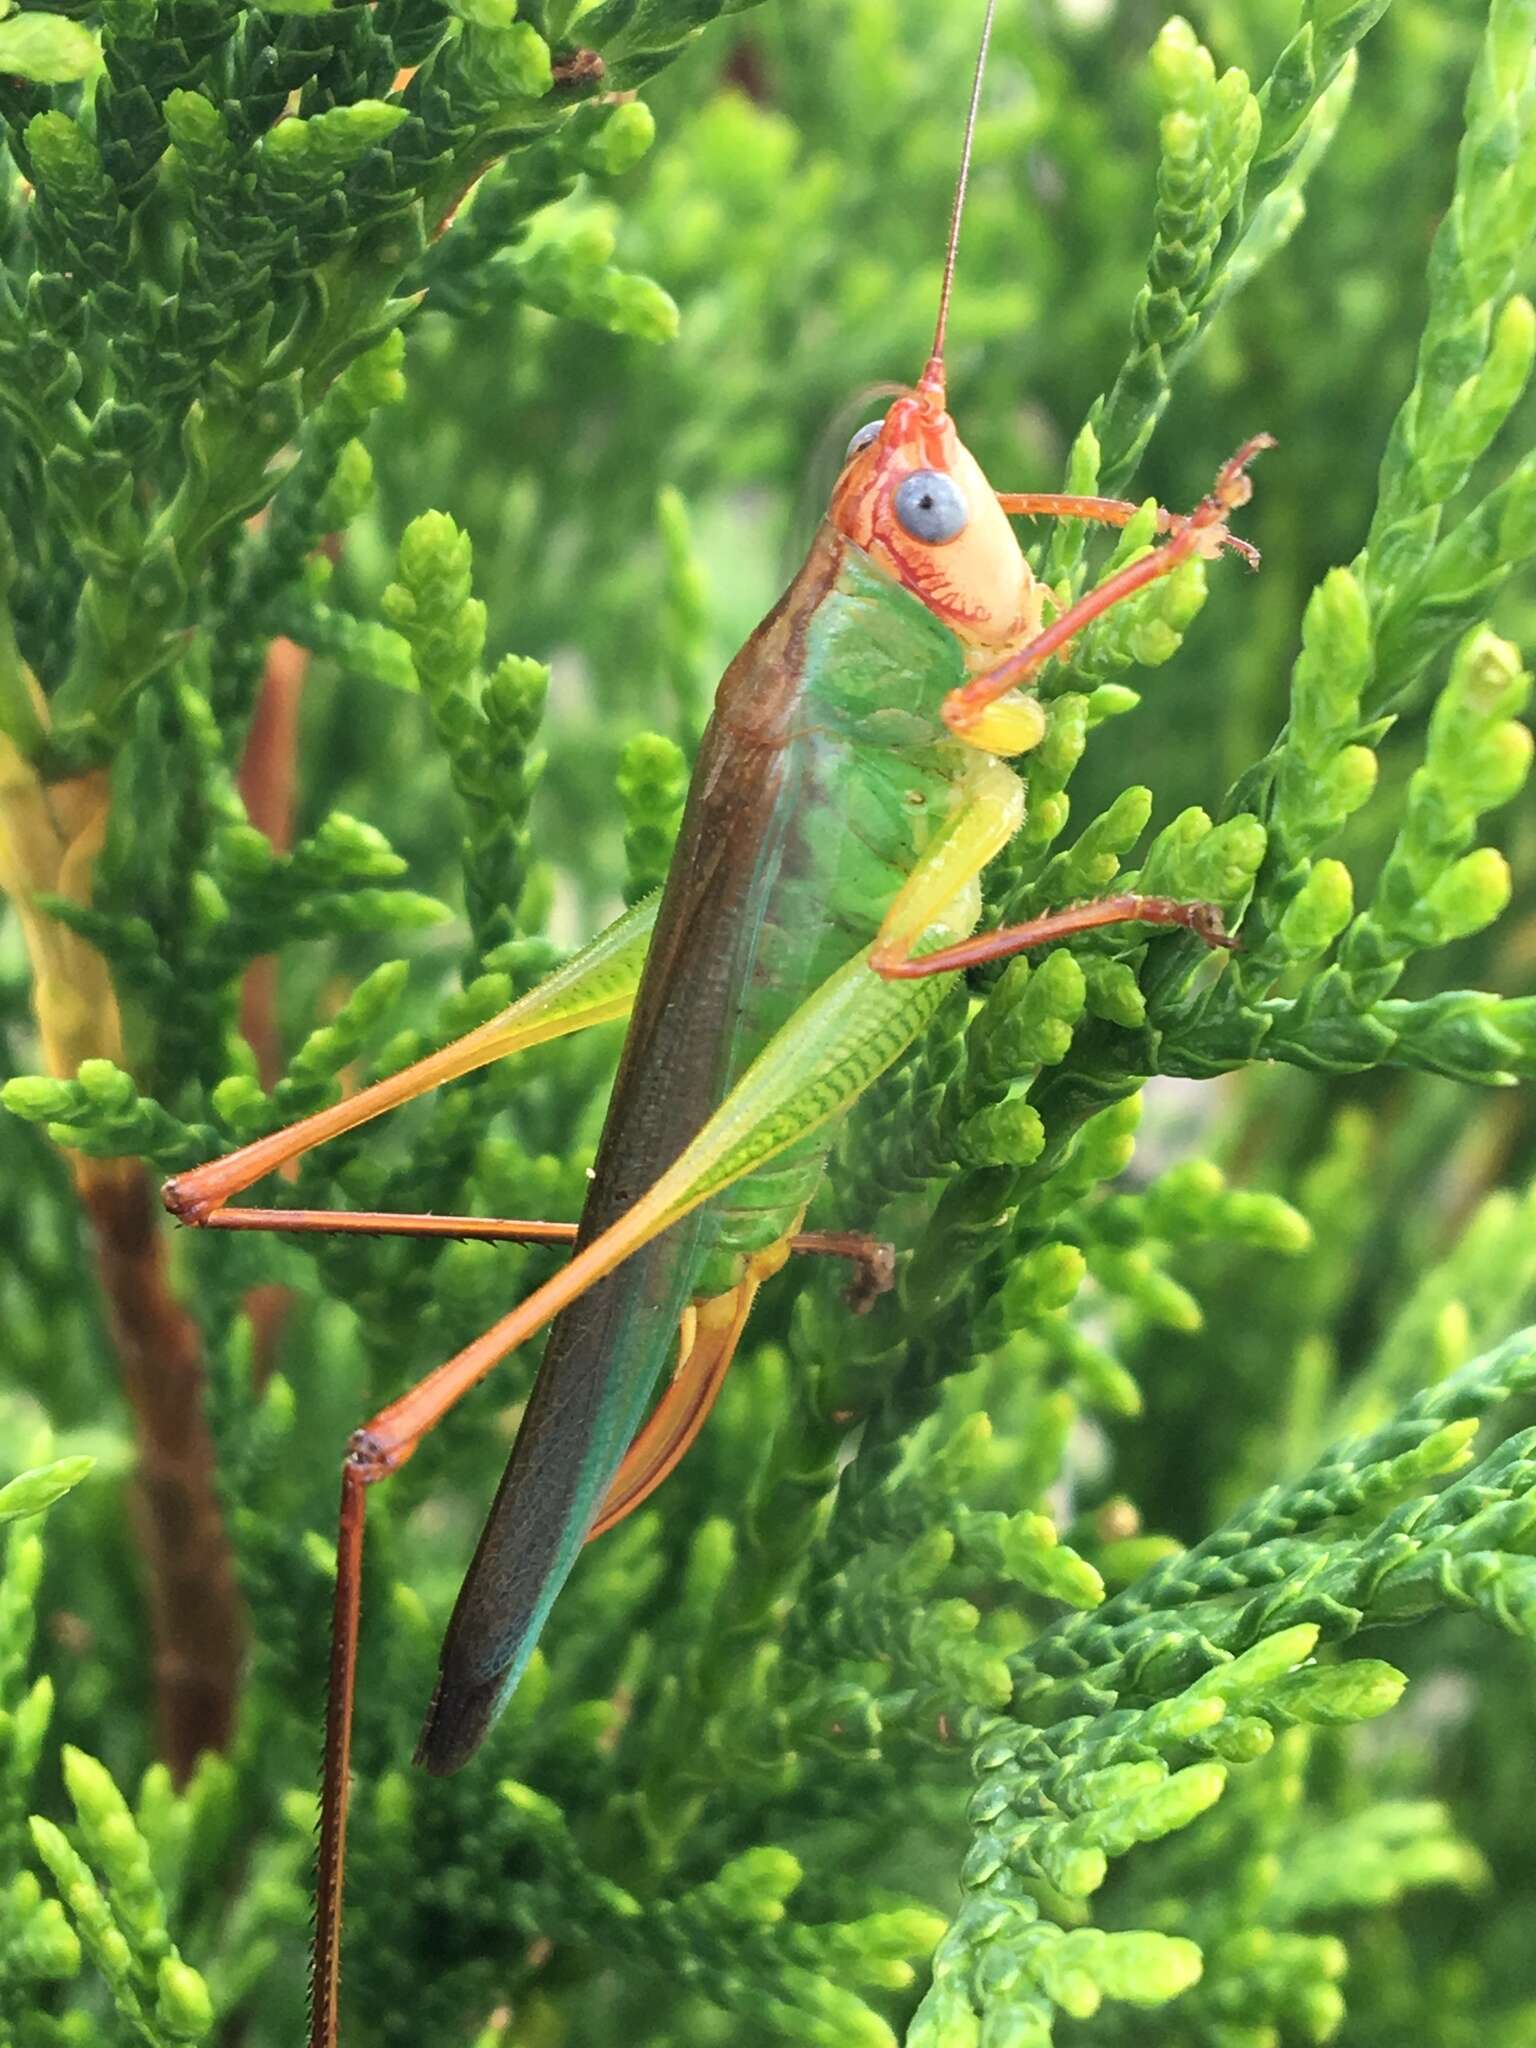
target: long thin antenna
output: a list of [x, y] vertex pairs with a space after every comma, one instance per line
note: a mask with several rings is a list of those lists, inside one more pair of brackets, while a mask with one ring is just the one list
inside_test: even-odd
[[986, 62], [996, 8], [996, 0], [988, 0], [976, 63], [963, 143], [961, 159], [951, 212], [943, 278], [931, 359], [923, 383], [929, 383], [929, 372], [935, 372], [941, 389], [943, 356], [958, 249], [959, 235], [968, 185], [972, 154]]

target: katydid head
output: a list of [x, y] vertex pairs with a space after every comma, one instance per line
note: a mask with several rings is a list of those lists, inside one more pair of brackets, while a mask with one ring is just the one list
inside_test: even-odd
[[832, 524], [918, 597], [965, 643], [984, 649], [999, 649], [1012, 643], [1029, 619], [1032, 579], [1013, 530], [981, 468], [961, 440], [944, 405], [941, 367], [937, 376], [896, 399], [885, 416], [855, 436], [828, 513]]
[[980, 92], [996, 3], [989, 0], [982, 31], [951, 216], [933, 349], [917, 387], [898, 396], [882, 420], [872, 422], [855, 434], [828, 513], [832, 524], [924, 602], [962, 641], [984, 651], [1012, 644], [1033, 619], [1033, 578], [995, 493], [947, 413], [943, 352]]

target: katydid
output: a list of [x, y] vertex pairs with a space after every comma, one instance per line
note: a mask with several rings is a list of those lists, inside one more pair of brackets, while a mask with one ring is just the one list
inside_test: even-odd
[[[1115, 922], [1184, 926], [1217, 945], [1230, 944], [1214, 906], [1125, 893], [978, 935], [981, 872], [1021, 827], [1026, 788], [1010, 763], [1042, 738], [1046, 718], [1028, 684], [1090, 619], [1191, 557], [1253, 551], [1227, 533], [1226, 518], [1249, 497], [1246, 467], [1266, 436], [1240, 449], [1192, 514], [1161, 519], [1165, 540], [1052, 619], [1008, 519], [1052, 514], [1123, 525], [1137, 508], [1122, 501], [993, 491], [946, 412], [944, 345], [971, 148], [995, 0], [990, 0], [972, 89], [932, 352], [918, 381], [853, 438], [825, 520], [790, 587], [725, 672], [699, 752], [675, 856], [660, 897], [637, 906], [512, 1007], [441, 1051], [316, 1116], [167, 1183], [165, 1205], [186, 1224], [572, 1241], [569, 1263], [479, 1338], [356, 1431], [344, 1458], [320, 1845], [310, 2048], [336, 2048], [341, 1897], [366, 1489], [399, 1467], [447, 1410], [512, 1350], [553, 1324], [512, 1454], [449, 1625], [416, 1759], [438, 1775], [465, 1765], [512, 1692], [583, 1544], [630, 1512], [670, 1471], [702, 1427], [758, 1290], [797, 1247], [857, 1260], [866, 1293], [889, 1283], [888, 1252], [857, 1235], [800, 1234], [839, 1119], [924, 1030], [953, 972]], [[227, 1208], [230, 1198], [319, 1142], [504, 1055], [628, 1014], [628, 1032], [580, 1224]], [[673, 1374], [648, 1420], [645, 1411], [670, 1356]]]

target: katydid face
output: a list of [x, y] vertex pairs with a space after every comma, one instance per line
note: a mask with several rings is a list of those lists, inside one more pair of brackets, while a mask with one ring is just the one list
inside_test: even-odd
[[968, 646], [994, 654], [1011, 648], [1038, 628], [1038, 591], [1011, 526], [981, 468], [958, 435], [930, 372], [916, 390], [895, 400], [882, 422], [856, 435], [830, 506], [831, 523], [926, 605]]

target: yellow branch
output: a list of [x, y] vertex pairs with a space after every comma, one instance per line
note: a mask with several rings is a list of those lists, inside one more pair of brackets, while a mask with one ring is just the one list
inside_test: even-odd
[[[110, 804], [110, 783], [105, 769], [47, 784], [4, 734], [0, 734], [0, 889], [11, 898], [23, 930], [34, 976], [33, 1000], [45, 1065], [54, 1077], [72, 1078], [85, 1058], [123, 1059], [121, 1018], [106, 963], [94, 948], [35, 905], [38, 894], [52, 893], [84, 906], [90, 903], [94, 864], [105, 838]], [[23, 673], [44, 724], [47, 711], [32, 677]]]

